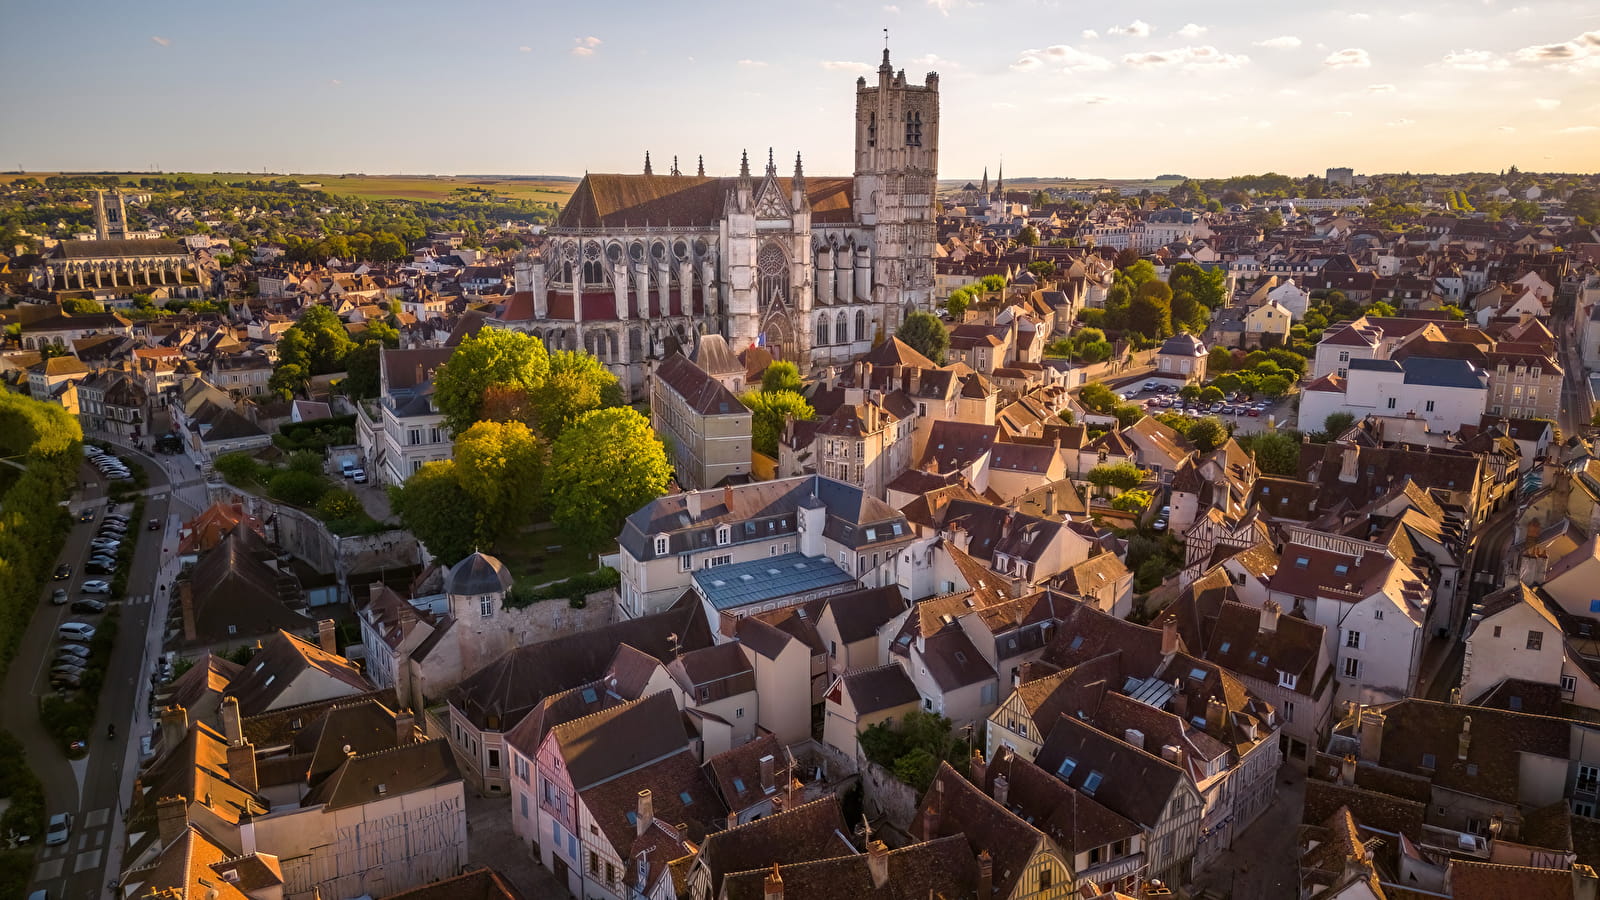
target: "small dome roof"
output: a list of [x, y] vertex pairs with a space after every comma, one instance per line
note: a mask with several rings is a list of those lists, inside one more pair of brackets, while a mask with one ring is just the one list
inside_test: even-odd
[[445, 580], [445, 592], [452, 595], [477, 595], [506, 592], [511, 587], [513, 579], [504, 564], [496, 558], [480, 552], [475, 552], [450, 568]]

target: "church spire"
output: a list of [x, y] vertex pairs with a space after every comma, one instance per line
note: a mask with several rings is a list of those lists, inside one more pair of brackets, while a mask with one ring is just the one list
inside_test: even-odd
[[769, 146], [769, 158], [767, 166], [766, 175], [769, 177], [776, 177], [776, 169], [774, 160], [773, 149]]
[[803, 182], [804, 177], [803, 172], [802, 158], [801, 153], [797, 151], [795, 163], [794, 179], [798, 183]]
[[703, 155], [700, 155], [698, 159], [698, 173], [699, 177], [704, 177], [705, 173]]
[[996, 191], [1000, 199], [1004, 200], [1004, 188], [1003, 165], [1003, 160], [1000, 164], [997, 177]]
[[645, 152], [644, 175], [653, 175], [649, 150]]
[[740, 178], [749, 178], [750, 174], [747, 149], [741, 152]]
[[981, 193], [987, 197], [989, 190], [989, 179], [986, 166], [985, 165], [981, 189]]
[[674, 155], [672, 164], [671, 173], [672, 176], [677, 176], [681, 175], [677, 155]]

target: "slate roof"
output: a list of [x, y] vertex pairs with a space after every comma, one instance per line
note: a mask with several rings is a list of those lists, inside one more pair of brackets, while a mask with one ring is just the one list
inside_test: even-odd
[[850, 827], [844, 819], [837, 795], [829, 794], [823, 798], [709, 835], [700, 848], [696, 865], [704, 866], [710, 876], [710, 896], [719, 896], [725, 876], [736, 873], [813, 861], [831, 859], [856, 852], [849, 839]]
[[987, 852], [991, 855], [994, 897], [1011, 897], [1025, 872], [1027, 864], [1043, 841], [1043, 833], [994, 800], [952, 768], [948, 762], [942, 762], [933, 783], [923, 797], [910, 829], [913, 838], [926, 841], [958, 835], [964, 838], [974, 856]]
[[[1568, 757], [1572, 726], [1569, 720], [1413, 699], [1386, 706], [1380, 762], [1385, 767], [1425, 777], [1438, 787], [1513, 804], [1522, 803], [1522, 754], [1530, 754], [1564, 760]], [[1469, 740], [1464, 760], [1460, 756], [1460, 738], [1470, 718]], [[1425, 754], [1433, 756], [1432, 772], [1427, 771]]]
[[348, 757], [334, 772], [309, 792], [301, 802], [303, 807], [323, 804], [328, 812], [363, 805], [381, 798], [397, 796], [451, 783], [460, 783], [461, 776], [449, 744], [442, 737], [430, 740], [401, 745], [367, 754]]
[[1049, 728], [1048, 736], [1035, 759], [1036, 765], [1062, 778], [1063, 766], [1071, 759], [1064, 781], [1080, 793], [1091, 773], [1099, 773], [1099, 785], [1090, 792], [1094, 799], [1116, 813], [1146, 828], [1155, 828], [1171, 795], [1186, 778], [1186, 773], [1176, 765], [1064, 714], [1051, 725], [1037, 724]]
[[719, 610], [734, 609], [776, 598], [806, 594], [857, 584], [856, 579], [825, 558], [807, 557], [797, 551], [776, 556], [696, 570], [692, 576], [696, 587], [712, 606]]
[[263, 549], [270, 558], [271, 551], [260, 537], [241, 520], [219, 544], [201, 557], [190, 572], [187, 585], [179, 589], [190, 593], [196, 635], [188, 643], [204, 645], [264, 636], [279, 630], [304, 632], [314, 628], [314, 622], [302, 612], [303, 604], [297, 579], [263, 561]]
[[907, 605], [897, 586], [862, 589], [829, 597], [824, 601], [826, 610], [831, 612], [835, 626], [843, 642], [849, 644], [872, 637], [887, 623], [906, 609]]
[[332, 682], [338, 682], [344, 694], [358, 694], [373, 690], [373, 686], [360, 673], [355, 665], [341, 656], [323, 651], [316, 645], [280, 629], [265, 640], [261, 648], [229, 683], [224, 695], [237, 698], [242, 715], [251, 716], [267, 711], [277, 700], [303, 673], [314, 671]]
[[[886, 879], [880, 887], [873, 880], [866, 853], [776, 867], [783, 884], [784, 896], [820, 900], [907, 900], [930, 897], [955, 898], [971, 896], [978, 886], [978, 862], [962, 836], [957, 835], [886, 851]], [[724, 900], [765, 900], [766, 882], [773, 870], [769, 867], [728, 875], [722, 883]]]
[[109, 240], [61, 241], [50, 253], [52, 259], [86, 259], [179, 256], [188, 258], [189, 252], [181, 241], [167, 239], [107, 239]]
[[523, 895], [509, 884], [494, 870], [486, 867], [470, 868], [458, 875], [408, 890], [386, 895], [384, 900], [523, 900]]
[[841, 678], [843, 690], [848, 694], [858, 717], [908, 704], [919, 703], [920, 696], [914, 684], [901, 666], [894, 662], [880, 666], [848, 672]]
[[661, 382], [683, 398], [690, 408], [703, 415], [749, 415], [749, 410], [723, 384], [700, 367], [680, 354], [673, 354], [656, 369], [656, 376]]
[[1432, 387], [1482, 389], [1488, 389], [1488, 375], [1466, 360], [1414, 357], [1404, 363], [1405, 383]]
[[[555, 229], [610, 227], [647, 224], [714, 227], [723, 216], [727, 194], [737, 189], [739, 179], [693, 176], [610, 174], [593, 173], [586, 175], [561, 212]], [[851, 207], [852, 177], [807, 177], [804, 183], [814, 222], [849, 222], [854, 219]], [[792, 178], [776, 178], [776, 187], [786, 203], [792, 196]], [[763, 178], [751, 178], [756, 197], [760, 194]]]
[[474, 552], [451, 567], [445, 578], [445, 590], [448, 594], [463, 596], [504, 593], [510, 589], [513, 579], [508, 569], [499, 559], [480, 552]]

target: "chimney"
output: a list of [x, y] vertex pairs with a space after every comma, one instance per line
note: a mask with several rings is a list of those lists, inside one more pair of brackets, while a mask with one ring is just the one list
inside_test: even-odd
[[648, 789], [639, 790], [637, 795], [636, 824], [636, 835], [642, 837], [649, 828], [654, 818], [652, 792]]
[[1576, 900], [1596, 900], [1600, 895], [1600, 878], [1592, 868], [1580, 863], [1574, 863], [1572, 867], [1572, 897]]
[[950, 526], [950, 540], [959, 551], [967, 552], [970, 542], [971, 537], [969, 532], [961, 525], [958, 523]]
[[187, 798], [180, 795], [163, 797], [158, 802], [158, 834], [163, 845], [169, 844], [180, 836], [187, 827]]
[[868, 845], [867, 862], [873, 884], [876, 889], [882, 889], [886, 884], [889, 878], [887, 857], [888, 850], [885, 844], [880, 840], [874, 840]]
[[981, 749], [974, 747], [969, 762], [969, 774], [970, 780], [981, 788], [987, 781], [987, 764], [984, 759]]
[[775, 789], [775, 757], [768, 753], [759, 759], [760, 785], [763, 793], [772, 793]]
[[408, 708], [397, 711], [394, 717], [397, 747], [407, 745], [415, 741], [415, 718], [411, 710]]
[[1170, 656], [1179, 650], [1179, 642], [1176, 619], [1169, 618], [1162, 623], [1161, 652], [1163, 656]]
[[695, 521], [700, 518], [702, 511], [702, 495], [696, 490], [692, 489], [684, 493], [684, 497], [687, 511], [691, 521]]
[[1272, 600], [1268, 600], [1263, 604], [1259, 617], [1259, 630], [1263, 633], [1275, 633], [1281, 608], [1280, 604]]
[[1184, 754], [1182, 748], [1174, 744], [1163, 745], [1161, 754], [1163, 759], [1177, 766], [1183, 766]]
[[178, 591], [182, 617], [182, 622], [185, 638], [189, 641], [194, 641], [198, 638], [192, 593], [192, 582], [185, 580], [178, 585]]
[[930, 799], [923, 816], [923, 832], [921, 836], [923, 840], [931, 840], [940, 836], [939, 829], [941, 821], [941, 815], [938, 808], [939, 797], [937, 795]]
[[1462, 728], [1458, 738], [1458, 760], [1465, 760], [1468, 758], [1471, 741], [1471, 730], [1472, 720], [1470, 716], [1464, 716], [1462, 722]]
[[995, 775], [992, 791], [993, 798], [996, 803], [1002, 806], [1006, 805], [1008, 799], [1009, 781], [1004, 775]]
[[1357, 760], [1355, 756], [1351, 754], [1347, 754], [1342, 758], [1338, 783], [1342, 785], [1349, 786], [1354, 785], [1355, 774], [1357, 766]]
[[727, 510], [731, 512], [734, 496], [733, 487], [730, 485], [724, 485], [724, 505]]
[[237, 697], [227, 696], [222, 701], [221, 715], [224, 735], [230, 746], [236, 745], [243, 742], [241, 717]]
[[1207, 730], [1214, 738], [1226, 734], [1227, 718], [1227, 705], [1219, 700], [1212, 698], [1207, 701], [1205, 714]]
[[335, 624], [333, 619], [322, 619], [317, 621], [319, 646], [325, 653], [337, 655]]
[[230, 744], [226, 750], [226, 759], [229, 777], [232, 781], [251, 793], [257, 792], [259, 786], [254, 748], [250, 742], [241, 741], [234, 744]]
[[168, 706], [162, 710], [160, 719], [161, 741], [164, 750], [177, 746], [184, 738], [188, 729], [188, 718], [185, 708], [181, 706]]
[[1359, 476], [1359, 448], [1353, 443], [1346, 443], [1342, 449], [1339, 481], [1346, 483], [1353, 483], [1357, 481]]
[[1171, 712], [1180, 719], [1187, 721], [1188, 717], [1188, 696], [1183, 691], [1180, 679], [1174, 679], [1174, 694], [1172, 698], [1172, 705]]
[[917, 394], [920, 390], [921, 374], [921, 368], [914, 366], [909, 368], [909, 387], [908, 392], [913, 395]]
[[1124, 738], [1125, 742], [1141, 750], [1145, 749], [1145, 735], [1141, 730], [1134, 728], [1125, 729]]
[[1379, 762], [1381, 758], [1382, 741], [1385, 716], [1376, 710], [1368, 709], [1360, 713], [1359, 747], [1361, 759], [1371, 762]]
[[771, 873], [765, 878], [763, 896], [765, 900], [781, 900], [784, 896], [784, 887], [777, 863], [773, 863]]
[[1043, 514], [1048, 517], [1055, 514], [1055, 488], [1046, 486], [1045, 493], [1043, 499]]
[[986, 850], [982, 850], [978, 856], [979, 870], [977, 893], [978, 900], [992, 900], [994, 892], [993, 885], [993, 863], [991, 854]]

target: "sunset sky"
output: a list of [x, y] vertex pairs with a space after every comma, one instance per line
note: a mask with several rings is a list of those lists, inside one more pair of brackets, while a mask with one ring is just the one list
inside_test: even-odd
[[1494, 0], [1217, 4], [900, 0], [896, 3], [641, 2], [541, 3], [280, 2], [271, 4], [37, 1], [10, 5], [0, 37], [0, 66], [13, 90], [7, 125], [0, 132], [0, 169], [549, 174], [640, 170], [646, 149], [663, 172], [675, 153], [687, 170], [702, 153], [712, 175], [734, 171], [742, 148], [763, 159], [769, 145], [786, 161], [800, 150], [810, 173], [849, 173], [854, 80], [875, 68], [888, 27], [894, 63], [916, 81], [932, 69], [942, 78], [941, 177], [974, 178], [1003, 161], [1009, 176], [1143, 178], [1171, 172], [1203, 177], [1275, 170], [1296, 176], [1347, 165], [1360, 172], [1489, 170], [1594, 171], [1600, 167], [1600, 7], [1590, 0]]

